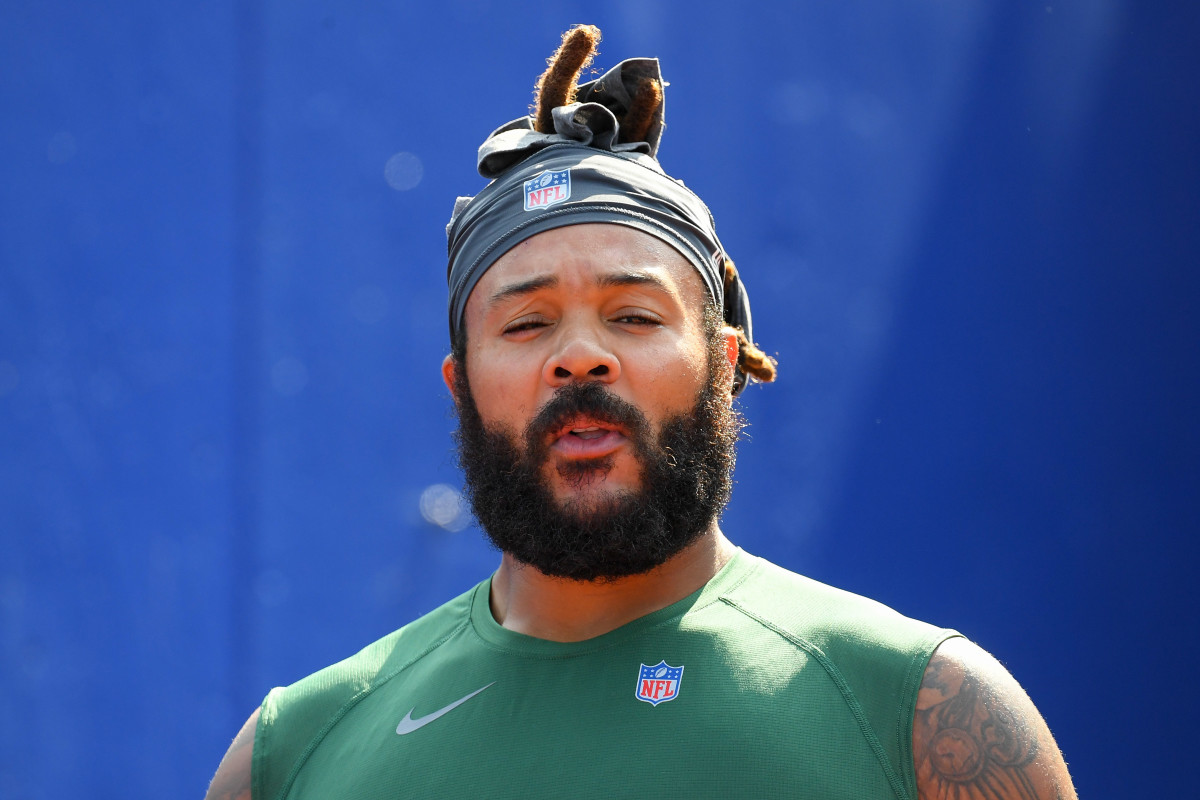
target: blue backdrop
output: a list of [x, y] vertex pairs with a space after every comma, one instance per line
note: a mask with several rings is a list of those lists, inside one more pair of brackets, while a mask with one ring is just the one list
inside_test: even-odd
[[259, 0], [13, 3], [0, 10], [0, 798], [199, 797], [233, 733], [265, 692], [342, 657], [479, 581], [497, 562], [459, 503], [449, 399], [437, 372], [446, 344], [443, 228], [455, 195], [478, 191], [473, 152], [491, 128], [527, 111], [533, 81], [564, 28], [584, 20], [604, 29], [600, 68], [628, 56], [659, 55], [670, 84], [662, 163], [707, 199], [754, 298], [758, 342], [781, 361], [779, 384], [749, 389], [740, 404], [751, 421], [724, 530], [747, 550], [971, 636], [1007, 663], [1047, 716], [1085, 797], [1187, 796], [1197, 694], [1194, 565], [1198, 525], [1200, 176], [1195, 3], [954, 0], [732, 3], [668, 0], [523, 4], [490, 0], [379, 3]]

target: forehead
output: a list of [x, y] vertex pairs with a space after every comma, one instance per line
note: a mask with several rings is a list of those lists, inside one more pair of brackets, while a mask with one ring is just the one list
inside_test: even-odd
[[672, 246], [654, 236], [628, 226], [609, 223], [588, 223], [557, 228], [537, 234], [518, 244], [498, 259], [479, 280], [467, 302], [467, 318], [480, 313], [488, 298], [508, 286], [529, 280], [556, 279], [560, 285], [600, 282], [602, 277], [617, 274], [641, 273], [656, 279], [666, 291], [677, 296], [681, 304], [699, 311], [708, 300], [708, 293], [702, 279], [690, 262]]

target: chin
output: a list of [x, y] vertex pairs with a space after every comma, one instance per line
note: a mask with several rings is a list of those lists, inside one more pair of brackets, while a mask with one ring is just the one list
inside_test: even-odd
[[638, 486], [627, 486], [616, 484], [601, 476], [594, 479], [584, 478], [581, 482], [564, 485], [560, 482], [554, 493], [555, 499], [561, 510], [572, 510], [587, 514], [607, 509], [636, 494], [638, 490]]
[[642, 488], [637, 465], [621, 464], [625, 460], [611, 457], [586, 461], [578, 460], [559, 461], [550, 471], [549, 483], [560, 506], [603, 504], [637, 493]]

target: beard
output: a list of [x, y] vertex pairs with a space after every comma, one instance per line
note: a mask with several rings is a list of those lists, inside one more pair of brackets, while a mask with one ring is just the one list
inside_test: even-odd
[[[503, 430], [490, 430], [484, 425], [472, 395], [462, 358], [455, 373], [455, 393], [459, 424], [456, 439], [468, 497], [482, 529], [497, 548], [545, 575], [583, 581], [604, 581], [644, 573], [667, 561], [707, 532], [723, 510], [731, 493], [736, 441], [745, 423], [717, 391], [719, 376], [714, 348], [709, 349], [709, 378], [689, 412], [664, 420], [656, 436], [642, 411], [594, 381], [566, 384], [542, 407], [519, 438]], [[548, 478], [551, 435], [578, 415], [623, 428], [640, 469], [640, 488], [591, 499], [556, 500]], [[613, 466], [613, 456], [564, 462], [556, 468], [558, 476], [576, 489], [604, 479]]]

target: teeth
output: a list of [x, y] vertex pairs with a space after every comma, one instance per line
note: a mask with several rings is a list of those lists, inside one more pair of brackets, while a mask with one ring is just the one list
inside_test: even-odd
[[601, 430], [596, 426], [592, 426], [590, 427], [582, 428], [578, 428], [572, 429], [571, 433], [577, 433], [593, 432]]

